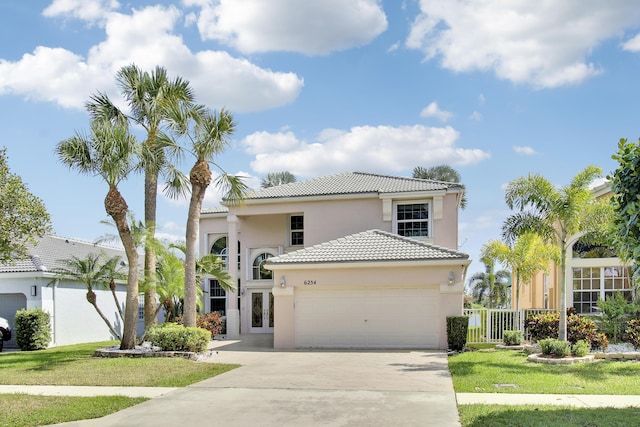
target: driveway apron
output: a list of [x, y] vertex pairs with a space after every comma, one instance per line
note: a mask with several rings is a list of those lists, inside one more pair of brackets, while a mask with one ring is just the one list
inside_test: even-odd
[[390, 351], [273, 351], [271, 335], [243, 336], [235, 341], [215, 341], [212, 346], [212, 356], [205, 362], [216, 363], [239, 363], [241, 367], [100, 419], [68, 423], [63, 425], [92, 427], [107, 426], [173, 426], [177, 425], [240, 426], [459, 426], [455, 394], [448, 369], [446, 353], [437, 351], [404, 350]]

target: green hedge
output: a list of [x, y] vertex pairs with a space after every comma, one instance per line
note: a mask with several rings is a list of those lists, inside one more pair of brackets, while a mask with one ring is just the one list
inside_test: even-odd
[[208, 344], [211, 339], [211, 332], [205, 329], [194, 327], [185, 327], [181, 325], [173, 323], [166, 323], [161, 325], [155, 325], [150, 327], [147, 332], [147, 339], [154, 345], [159, 347], [164, 351], [180, 351], [201, 352], [207, 349]]
[[17, 310], [14, 321], [16, 336], [16, 343], [22, 351], [29, 351], [46, 349], [51, 341], [50, 317], [48, 313], [39, 308]]
[[447, 333], [448, 349], [455, 351], [462, 351], [466, 344], [469, 321], [469, 316], [446, 316], [447, 326]]

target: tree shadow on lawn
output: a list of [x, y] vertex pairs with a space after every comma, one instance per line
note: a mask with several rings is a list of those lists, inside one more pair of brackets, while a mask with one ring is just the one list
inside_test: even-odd
[[632, 420], [638, 420], [640, 416], [640, 409], [635, 407], [625, 408], [579, 408], [566, 406], [550, 407], [539, 407], [535, 405], [517, 406], [493, 406], [487, 409], [486, 405], [459, 405], [461, 423], [465, 427], [507, 426], [512, 427], [539, 427], [556, 426], [571, 427], [575, 426], [586, 427], [628, 426], [633, 424]]
[[0, 360], [0, 376], [3, 368], [9, 369], [13, 369], [17, 367], [21, 369], [37, 371], [45, 371], [50, 370], [58, 366], [86, 359], [91, 359], [93, 356], [94, 349], [81, 348], [71, 349], [62, 347], [31, 351], [23, 351], [7, 353]]

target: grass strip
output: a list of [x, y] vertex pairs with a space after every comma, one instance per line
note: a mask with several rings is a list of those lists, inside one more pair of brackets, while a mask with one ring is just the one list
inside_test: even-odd
[[448, 360], [456, 392], [558, 394], [594, 394], [629, 395], [640, 394], [640, 364], [636, 361], [600, 361], [593, 363], [578, 363], [571, 365], [552, 365], [528, 362], [526, 353], [517, 351], [486, 349], [450, 356]]
[[460, 420], [462, 427], [545, 427], [552, 426], [575, 427], [626, 427], [634, 424], [636, 420], [640, 419], [640, 408], [580, 408], [560, 406], [528, 405], [515, 406], [497, 405], [459, 405]]
[[133, 398], [121, 396], [82, 397], [48, 396], [38, 396], [19, 394], [0, 394], [0, 427], [23, 427], [47, 425], [102, 417], [148, 400], [144, 398]]

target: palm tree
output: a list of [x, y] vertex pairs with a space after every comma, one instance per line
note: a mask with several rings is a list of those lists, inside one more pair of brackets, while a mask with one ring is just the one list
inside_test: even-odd
[[[183, 259], [179, 258], [166, 248], [162, 250], [159, 250], [157, 291], [161, 305], [157, 308], [164, 306], [168, 317], [164, 320], [168, 320], [173, 316], [177, 315], [175, 307], [182, 301], [184, 301], [184, 290], [185, 264]], [[209, 275], [215, 277], [223, 289], [228, 291], [235, 289], [233, 278], [231, 277], [226, 269], [225, 261], [214, 254], [206, 254], [196, 261], [196, 282], [200, 283], [204, 275]], [[176, 249], [186, 254], [186, 246], [183, 244], [178, 244], [170, 243], [168, 249]], [[198, 286], [197, 289], [197, 298], [198, 308], [201, 308], [201, 302], [200, 298], [203, 292]], [[181, 315], [185, 311], [181, 309]]]
[[502, 242], [495, 240], [490, 241], [484, 245], [481, 251], [483, 255], [497, 260], [512, 269], [515, 275], [516, 303], [516, 310], [519, 310], [519, 300], [520, 288], [523, 280], [528, 281], [536, 274], [541, 271], [548, 272], [551, 261], [558, 261], [559, 255], [557, 246], [545, 243], [540, 236], [532, 232], [527, 232], [519, 235], [513, 247], [508, 246]]
[[[113, 336], [120, 340], [121, 338], [120, 334], [97, 305], [97, 297], [94, 291], [95, 287], [111, 288], [111, 282], [115, 283], [115, 279], [117, 275], [117, 266], [120, 262], [120, 257], [112, 257], [103, 262], [104, 254], [89, 253], [84, 259], [74, 256], [67, 259], [59, 260], [63, 265], [56, 274], [56, 279], [69, 279], [80, 282], [87, 287], [86, 299], [91, 304], [107, 326]], [[125, 321], [114, 289], [112, 289], [115, 303], [122, 321]]]
[[271, 172], [261, 179], [261, 188], [267, 188], [280, 185], [289, 183], [293, 183], [297, 181], [296, 177], [291, 173], [287, 171], [280, 172]]
[[[437, 165], [429, 168], [425, 168], [418, 166], [413, 169], [413, 178], [429, 180], [434, 180], [446, 182], [461, 183], [461, 177], [458, 171], [448, 165]], [[460, 184], [463, 192], [460, 204], [461, 209], [465, 209], [467, 204], [466, 190], [464, 185]]]
[[137, 142], [125, 126], [95, 119], [91, 123], [91, 131], [89, 135], [78, 133], [74, 136], [57, 144], [56, 152], [61, 163], [84, 174], [100, 176], [107, 184], [109, 189], [104, 201], [105, 209], [108, 215], [114, 220], [128, 260], [127, 291], [121, 349], [130, 349], [135, 348], [137, 329], [138, 307], [138, 255], [136, 249], [136, 243], [132, 237], [127, 218], [128, 206], [118, 187], [119, 183], [125, 179], [136, 167], [134, 155], [137, 147]]
[[505, 270], [500, 270], [494, 273], [495, 261], [487, 257], [482, 257], [481, 260], [485, 266], [485, 271], [476, 273], [469, 278], [469, 286], [471, 287], [473, 299], [475, 303], [483, 305], [488, 301], [488, 307], [503, 305], [507, 300], [506, 292], [508, 281], [510, 277], [510, 273]]
[[[176, 127], [177, 132], [184, 135], [191, 140], [191, 147], [196, 160], [190, 172], [191, 194], [186, 227], [185, 244], [185, 285], [184, 308], [184, 325], [188, 327], [196, 326], [197, 301], [196, 254], [196, 244], [198, 236], [199, 217], [206, 190], [213, 180], [209, 164], [211, 162], [220, 169], [218, 165], [213, 162], [215, 155], [224, 151], [228, 142], [227, 138], [232, 135], [235, 129], [235, 123], [231, 114], [223, 109], [219, 113], [208, 111], [203, 107], [199, 106], [190, 110], [174, 111], [176, 116], [183, 114], [192, 118], [194, 123], [193, 128], [181, 127]], [[233, 204], [240, 201], [246, 191], [246, 187], [241, 178], [223, 172], [214, 182], [214, 185], [227, 191], [226, 201]], [[183, 120], [176, 120], [176, 123], [183, 123]]]
[[[145, 129], [147, 135], [141, 150], [141, 161], [145, 175], [144, 218], [145, 226], [151, 236], [155, 236], [158, 180], [161, 174], [166, 180], [165, 190], [170, 197], [177, 197], [187, 190], [187, 178], [176, 168], [174, 161], [180, 158], [180, 148], [165, 131], [170, 124], [169, 110], [178, 106], [189, 105], [193, 102], [194, 96], [188, 82], [178, 77], [170, 81], [165, 68], [157, 66], [152, 73], [144, 72], [135, 65], [131, 64], [120, 69], [115, 76], [130, 110], [129, 116], [118, 109], [105, 94], [93, 95], [87, 107], [93, 117], [122, 123], [130, 120]], [[145, 295], [145, 324], [155, 324], [157, 320], [155, 313], [156, 299], [155, 291], [156, 257], [153, 245], [145, 245], [144, 267], [146, 288]]]
[[560, 247], [560, 263], [561, 271], [559, 340], [567, 340], [566, 318], [566, 266], [567, 238], [579, 232], [599, 231], [603, 221], [592, 220], [600, 210], [588, 185], [603, 174], [599, 167], [590, 165], [576, 175], [567, 186], [557, 188], [539, 174], [519, 178], [508, 185], [505, 195], [505, 200], [510, 209], [517, 209], [516, 213], [507, 218], [502, 228], [503, 238], [510, 243], [526, 231], [534, 231], [545, 239], [553, 242]]

